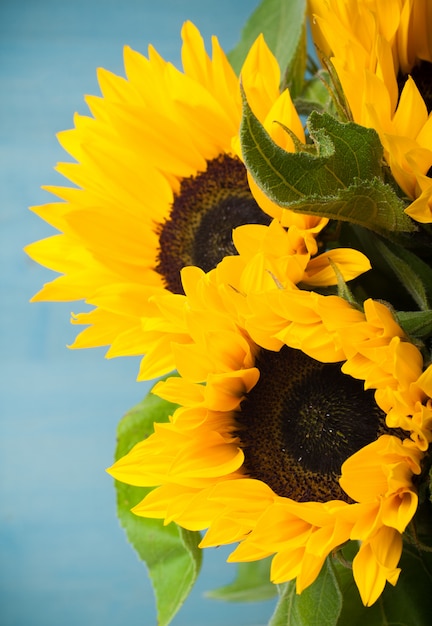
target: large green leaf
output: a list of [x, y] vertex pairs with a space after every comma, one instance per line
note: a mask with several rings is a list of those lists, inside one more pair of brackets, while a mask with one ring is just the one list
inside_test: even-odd
[[[130, 542], [141, 559], [146, 563], [154, 590], [158, 617], [158, 626], [167, 626], [182, 605], [192, 589], [200, 570], [202, 553], [198, 546], [201, 537], [199, 533], [184, 530], [172, 523], [164, 527], [162, 520], [147, 519], [136, 516], [129, 510], [148, 493], [149, 489], [134, 487], [116, 481], [117, 501], [117, 511], [120, 522]], [[166, 421], [176, 406], [150, 394], [142, 402], [127, 413], [118, 425], [118, 442], [115, 457], [117, 459], [124, 455], [137, 443], [150, 435], [153, 431], [153, 423]]]
[[340, 122], [329, 114], [313, 111], [308, 119], [307, 127], [314, 144], [303, 146], [301, 151], [289, 154], [275, 143], [251, 110], [245, 96], [243, 96], [243, 115], [241, 127], [241, 137], [243, 157], [248, 168], [263, 190], [274, 200], [284, 204], [297, 201], [302, 198], [315, 195], [328, 196], [350, 185], [357, 179], [370, 180], [381, 176], [383, 150], [376, 132], [372, 129], [366, 128], [352, 122]]
[[295, 582], [291, 581], [279, 586], [280, 597], [274, 613], [270, 621], [268, 626], [307, 626], [300, 623], [297, 606], [297, 597], [295, 589]]
[[306, 63], [306, 42], [305, 38], [306, 0], [263, 0], [248, 20], [242, 32], [240, 41], [230, 53], [229, 58], [235, 70], [239, 73], [242, 65], [251, 46], [261, 32], [277, 60], [285, 77], [283, 82], [291, 89], [293, 95], [300, 91], [304, 78]]
[[343, 600], [331, 559], [328, 558], [315, 582], [298, 596], [295, 591], [295, 582], [289, 582], [282, 586], [282, 592], [275, 612], [268, 626], [337, 626]]
[[213, 599], [222, 600], [232, 602], [255, 602], [267, 600], [277, 595], [277, 590], [275, 585], [270, 582], [270, 565], [271, 559], [263, 559], [258, 561], [247, 563], [239, 563], [237, 567], [237, 574], [236, 578], [232, 583], [217, 589], [207, 592], [206, 596]]
[[244, 162], [257, 183], [268, 197], [278, 205], [301, 213], [312, 214], [357, 224], [385, 235], [389, 232], [400, 231], [407, 232], [416, 230], [416, 226], [404, 212], [405, 205], [392, 188], [384, 182], [382, 168], [383, 150], [376, 132], [351, 122], [342, 123], [326, 113], [312, 112], [308, 120], [309, 134], [315, 144], [302, 146], [296, 153], [288, 153], [276, 144], [253, 113], [243, 94], [243, 117], [241, 127], [241, 139]]

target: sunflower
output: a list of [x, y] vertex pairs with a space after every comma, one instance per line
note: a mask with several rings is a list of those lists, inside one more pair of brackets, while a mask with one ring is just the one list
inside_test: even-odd
[[[124, 53], [126, 79], [100, 69], [98, 76], [102, 97], [86, 97], [92, 116], [75, 115], [75, 128], [59, 134], [60, 143], [76, 162], [59, 164], [57, 170], [77, 186], [73, 187], [47, 187], [61, 200], [32, 209], [61, 233], [28, 246], [26, 251], [34, 260], [62, 274], [44, 287], [32, 300], [85, 300], [93, 309], [73, 316], [72, 323], [87, 326], [78, 336], [72, 347], [110, 346], [107, 356], [157, 354], [161, 357], [153, 369], [144, 371], [149, 378], [173, 369], [165, 337], [158, 333], [158, 312], [150, 298], [162, 292], [180, 293], [182, 289], [179, 272], [184, 265], [197, 265], [208, 271], [227, 254], [235, 254], [231, 232], [239, 224], [268, 224], [271, 218], [259, 205], [251, 192], [245, 168], [232, 145], [238, 133], [241, 117], [241, 97], [238, 79], [214, 37], [212, 60], [207, 54], [199, 31], [189, 21], [182, 29], [182, 72], [163, 60], [151, 46], [147, 58], [126, 47]], [[293, 139], [272, 120], [280, 120], [303, 142], [303, 128], [287, 90], [280, 94], [280, 69], [261, 35], [250, 49], [241, 71], [242, 82], [251, 106], [281, 146], [290, 151], [294, 150]], [[277, 217], [281, 209], [262, 199], [265, 210]], [[311, 232], [308, 220], [301, 218], [297, 226]], [[326, 225], [327, 220], [314, 220], [317, 232]]]
[[430, 1], [392, 0], [385, 3], [374, 0], [327, 0], [323, 1], [309, 0], [312, 28], [318, 48], [325, 56], [330, 57], [337, 74], [354, 121], [377, 131], [384, 148], [385, 158], [397, 183], [411, 202], [406, 211], [415, 221], [429, 224], [432, 220], [432, 179], [430, 175], [432, 164], [432, 118], [430, 114], [432, 107], [432, 41], [430, 33], [430, 25], [432, 17]]
[[[238, 226], [233, 232], [233, 241], [238, 254], [228, 255], [210, 272], [206, 274], [205, 280], [214, 285], [213, 291], [194, 291], [193, 302], [196, 310], [200, 309], [207, 316], [208, 298], [215, 297], [218, 303], [215, 309], [225, 308], [230, 311], [235, 306], [238, 315], [243, 315], [245, 322], [250, 315], [249, 304], [244, 295], [257, 290], [271, 293], [277, 285], [288, 293], [305, 293], [299, 287], [309, 289], [336, 285], [339, 276], [348, 281], [369, 270], [370, 264], [366, 256], [357, 250], [346, 248], [319, 251], [317, 236], [323, 227], [322, 220], [305, 216], [301, 229], [294, 224], [286, 230], [276, 218], [267, 226], [258, 224]], [[142, 322], [142, 333], [152, 337], [155, 349], [148, 353], [142, 364], [139, 378], [150, 378], [149, 373], [158, 371], [167, 355], [177, 368], [171, 345], [193, 343], [198, 327], [190, 323], [185, 311], [190, 303], [181, 295], [165, 290], [151, 297], [151, 301], [155, 311], [153, 317]], [[195, 274], [182, 274], [183, 285], [188, 286], [189, 277]]]
[[[325, 296], [276, 283], [271, 290], [256, 281], [257, 289], [248, 294], [223, 281], [225, 260], [208, 274], [193, 266], [182, 269], [184, 291], [182, 315], [192, 334], [192, 343], [172, 346], [179, 376], [156, 384], [154, 391], [159, 397], [181, 404], [166, 424], [155, 424], [154, 434], [137, 445], [107, 471], [117, 479], [130, 484], [155, 488], [132, 510], [140, 516], [164, 519], [192, 530], [207, 530], [200, 547], [239, 542], [229, 561], [253, 561], [272, 555], [271, 579], [277, 584], [294, 578], [299, 593], [315, 580], [328, 554], [351, 539], [361, 543], [353, 562], [354, 578], [365, 606], [375, 602], [387, 583], [397, 584], [403, 532], [417, 510], [418, 498], [414, 484], [432, 431], [432, 366], [424, 370], [421, 356], [382, 304], [370, 300], [363, 313], [336, 296]], [[236, 278], [246, 286], [257, 266], [250, 260]], [[247, 314], [262, 300], [265, 325], [259, 328], [260, 315]], [[297, 330], [288, 338], [279, 332], [291, 319]], [[394, 338], [411, 347], [407, 352], [395, 349]], [[298, 347], [309, 341], [311, 356]], [[329, 324], [326, 317], [326, 307], [334, 310]], [[288, 294], [284, 302], [269, 295]], [[314, 328], [312, 335], [304, 331], [308, 324]]]

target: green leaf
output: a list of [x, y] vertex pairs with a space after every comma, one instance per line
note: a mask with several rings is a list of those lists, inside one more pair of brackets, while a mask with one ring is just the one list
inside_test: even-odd
[[283, 82], [295, 90], [300, 88], [305, 73], [306, 59], [305, 25], [306, 17], [306, 0], [263, 0], [248, 20], [242, 32], [240, 41], [237, 45], [229, 54], [229, 59], [235, 70], [239, 73], [249, 50], [257, 37], [262, 33], [267, 44], [277, 59], [283, 75], [286, 74], [287, 79]]
[[375, 243], [378, 251], [385, 260], [396, 276], [399, 280], [401, 284], [410, 294], [413, 299], [421, 310], [427, 310], [430, 305], [430, 298], [432, 298], [432, 269], [413, 253], [404, 247], [391, 242], [383, 242], [377, 239]]
[[432, 333], [432, 311], [431, 309], [423, 311], [409, 311], [411, 312], [399, 311], [396, 314], [396, 318], [399, 324], [408, 335], [421, 339], [429, 337]]
[[331, 219], [348, 222], [365, 228], [387, 238], [392, 237], [392, 233], [399, 232], [412, 232], [416, 231], [416, 226], [404, 212], [405, 205], [401, 199], [396, 195], [391, 187], [376, 177], [371, 180], [364, 180], [356, 179], [353, 184], [346, 188], [341, 188], [336, 194], [328, 196], [311, 196], [299, 202], [281, 204], [294, 211], [311, 215], [317, 215]]
[[168, 402], [149, 392], [147, 396], [139, 403], [127, 412], [120, 421], [117, 428], [117, 445], [115, 453], [115, 459], [122, 457], [135, 445], [139, 442], [148, 437], [154, 432], [154, 422], [169, 422], [169, 417], [176, 409], [178, 405]]
[[237, 567], [237, 574], [236, 578], [232, 583], [217, 589], [206, 592], [206, 596], [213, 599], [222, 600], [232, 602], [255, 602], [264, 601], [273, 598], [277, 593], [276, 586], [270, 582], [270, 565], [271, 559], [263, 559], [258, 561], [247, 563], [239, 563]]
[[279, 586], [280, 597], [274, 613], [268, 625], [269, 626], [300, 626], [300, 624], [296, 601], [297, 597], [295, 589], [295, 581], [291, 581]]
[[340, 122], [327, 113], [312, 112], [308, 119], [307, 125], [310, 137], [315, 141], [313, 146], [306, 145], [303, 152], [288, 153], [276, 144], [268, 134], [249, 106], [245, 96], [243, 96], [243, 116], [241, 126], [242, 151], [245, 163], [258, 183], [270, 198], [284, 206], [305, 197], [317, 195], [328, 196], [342, 188], [346, 188], [357, 179], [370, 180], [381, 176], [381, 165], [383, 150], [376, 132], [372, 129], [363, 127], [351, 122]]
[[[158, 626], [167, 626], [182, 605], [192, 589], [200, 570], [202, 553], [198, 546], [201, 537], [199, 533], [185, 530], [172, 523], [164, 527], [162, 520], [148, 519], [136, 516], [129, 510], [148, 493], [150, 489], [131, 486], [116, 481], [117, 501], [117, 511], [120, 522], [130, 542], [142, 560], [146, 563], [155, 594], [158, 617]], [[125, 415], [118, 425], [118, 443], [115, 456], [116, 460], [124, 455], [137, 443], [150, 435], [153, 431], [153, 422], [166, 422], [176, 406], [150, 394], [144, 400]]]
[[241, 127], [241, 137], [244, 162], [259, 186], [270, 199], [280, 206], [302, 213], [317, 215], [360, 225], [382, 234], [395, 231], [413, 231], [417, 228], [404, 211], [405, 205], [392, 188], [383, 182], [382, 161], [383, 150], [376, 132], [351, 122], [342, 123], [326, 113], [312, 112], [308, 120], [309, 133], [314, 142], [314, 146], [306, 145], [301, 152], [288, 153], [274, 142], [251, 110], [243, 94], [243, 117]]
[[284, 585], [276, 610], [268, 626], [336, 626], [342, 607], [343, 599], [330, 556], [326, 561], [319, 575], [313, 584], [308, 587], [298, 596], [295, 591], [295, 582], [290, 582]]
[[431, 622], [432, 606], [431, 598], [432, 592], [432, 553], [419, 552], [415, 547], [405, 545], [399, 566], [402, 570], [398, 581], [395, 587], [387, 584], [380, 598], [370, 607], [365, 607], [362, 603], [350, 570], [336, 563], [336, 571], [343, 597], [343, 606], [337, 626], [363, 626], [367, 623], [367, 626], [429, 626]]
[[[306, 36], [306, 30], [304, 22], [303, 27], [300, 32], [300, 36], [297, 45], [296, 50], [287, 64], [281, 86], [281, 88], [288, 88], [292, 99], [296, 99], [298, 95], [302, 93], [305, 82], [305, 76], [307, 63]], [[305, 14], [300, 14], [299, 17], [305, 17]], [[285, 65], [281, 65], [282, 71]]]

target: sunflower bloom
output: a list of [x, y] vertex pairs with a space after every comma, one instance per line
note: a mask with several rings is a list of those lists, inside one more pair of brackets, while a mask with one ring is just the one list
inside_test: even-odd
[[[57, 170], [77, 187], [47, 187], [60, 201], [32, 209], [61, 233], [27, 246], [27, 253], [38, 262], [61, 274], [38, 293], [33, 300], [84, 300], [95, 308], [73, 316], [72, 323], [86, 326], [71, 347], [109, 346], [108, 356], [141, 355], [150, 352], [168, 353], [158, 330], [157, 311], [151, 301], [153, 295], [166, 291], [178, 293], [182, 290], [179, 272], [183, 266], [195, 264], [209, 271], [227, 254], [235, 254], [231, 233], [233, 228], [241, 224], [268, 224], [271, 218], [257, 203], [249, 187], [246, 170], [232, 146], [239, 129], [241, 114], [241, 97], [238, 79], [214, 37], [212, 59], [207, 55], [199, 31], [190, 23], [185, 23], [182, 32], [183, 73], [168, 63], [150, 46], [148, 59], [126, 47], [124, 53], [126, 79], [100, 69], [98, 75], [102, 96], [85, 98], [93, 117], [75, 115], [75, 129], [58, 134], [60, 143], [76, 162], [59, 164]], [[252, 47], [242, 68], [242, 81], [251, 104], [263, 123], [271, 127], [275, 139], [287, 150], [294, 150], [291, 138], [272, 122], [280, 119], [304, 142], [303, 129], [288, 92], [280, 93], [280, 69], [261, 36]], [[161, 359], [156, 370], [147, 373], [151, 377], [172, 370], [173, 364], [168, 356]], [[265, 209], [276, 215], [280, 210], [266, 202]]]
[[196, 332], [201, 333], [200, 327], [190, 323], [186, 310], [192, 304], [196, 311], [201, 310], [203, 316], [207, 316], [210, 329], [217, 326], [217, 322], [212, 323], [208, 317], [210, 299], [215, 301], [214, 311], [235, 309], [245, 325], [250, 317], [250, 305], [244, 294], [265, 292], [271, 299], [276, 287], [283, 288], [283, 293], [295, 294], [295, 298], [314, 293], [300, 290], [298, 285], [310, 288], [337, 284], [337, 276], [334, 268], [335, 264], [344, 280], [348, 281], [371, 269], [369, 261], [359, 250], [340, 248], [319, 253], [317, 235], [324, 225], [317, 224], [315, 219], [311, 219], [309, 226], [306, 218], [301, 229], [294, 224], [288, 229], [283, 228], [278, 219], [273, 219], [269, 226], [256, 224], [236, 227], [233, 232], [233, 239], [238, 255], [227, 255], [213, 271], [203, 275], [202, 284], [209, 283], [208, 288], [195, 289], [196, 273], [199, 269], [190, 267], [188, 272], [182, 272], [183, 286], [188, 289], [190, 299], [186, 300], [180, 295], [165, 291], [151, 297], [151, 302], [158, 311], [151, 319], [143, 321], [143, 332], [153, 333], [158, 339], [155, 350], [147, 354], [140, 371], [140, 378], [150, 378], [149, 373], [156, 371], [162, 360], [173, 353], [172, 346], [181, 343], [188, 344], [194, 342]]
[[[420, 431], [425, 442], [430, 440], [432, 418], [431, 395], [431, 367], [423, 371], [421, 358], [412, 345], [411, 366], [400, 362], [407, 355], [392, 348], [393, 333], [410, 346], [402, 330], [373, 302], [364, 314], [330, 296], [335, 312], [340, 302], [341, 317], [333, 315], [331, 328], [322, 313], [326, 297], [277, 284], [250, 294], [238, 290], [238, 281], [248, 284], [253, 258], [234, 279], [237, 284], [223, 283], [225, 260], [208, 274], [192, 267], [182, 270], [184, 291], [181, 315], [192, 334], [192, 343], [172, 346], [179, 377], [159, 382], [153, 390], [160, 397], [181, 404], [166, 424], [155, 424], [155, 432], [107, 470], [117, 479], [130, 484], [155, 487], [133, 510], [138, 515], [163, 519], [193, 530], [206, 530], [201, 547], [239, 542], [229, 560], [252, 561], [272, 555], [271, 579], [277, 584], [294, 578], [299, 593], [315, 580], [328, 554], [351, 539], [361, 543], [353, 564], [354, 578], [365, 606], [374, 604], [388, 582], [394, 586], [398, 578], [402, 541], [401, 536], [416, 511], [418, 500], [413, 478], [420, 473], [425, 446], [418, 445]], [[281, 317], [288, 321], [291, 300], [293, 322], [301, 336], [309, 320], [313, 327], [320, 327], [321, 342], [315, 345], [306, 333], [312, 357], [297, 347], [303, 340], [288, 341], [278, 330]], [[267, 307], [264, 327], [259, 329], [260, 314], [254, 317], [251, 312], [260, 298]], [[305, 293], [301, 324], [296, 296]], [[412, 423], [420, 405], [424, 408], [422, 422]], [[287, 301], [268, 298], [270, 294], [288, 293]], [[385, 410], [375, 399], [380, 392], [388, 402]], [[344, 343], [347, 327], [352, 335], [351, 343]], [[386, 410], [396, 410], [389, 425]], [[351, 368], [349, 375], [342, 370], [349, 364]], [[368, 362], [355, 359], [357, 352]], [[366, 390], [364, 374], [370, 377]]]
[[432, 16], [430, 3], [425, 0], [394, 0], [384, 3], [373, 0], [364, 0], [357, 2], [350, 0], [309, 0], [313, 31], [318, 47], [329, 57], [336, 70], [354, 121], [377, 131], [384, 149], [385, 157], [398, 184], [411, 202], [405, 212], [419, 222], [428, 223], [432, 222], [432, 180], [429, 173], [432, 163], [432, 120], [430, 113], [432, 109], [431, 84], [432, 60], [432, 43], [430, 28]]
[[[33, 300], [84, 300], [94, 309], [73, 315], [72, 323], [87, 326], [77, 337], [72, 347], [110, 346], [106, 356], [144, 355], [138, 378], [153, 378], [175, 369], [169, 344], [190, 342], [189, 330], [171, 322], [171, 314], [161, 313], [153, 299], [163, 294], [182, 294], [180, 271], [184, 266], [195, 265], [209, 272], [223, 257], [237, 254], [231, 234], [238, 225], [247, 225], [241, 237], [243, 247], [256, 240], [257, 227], [281, 219], [283, 211], [267, 199], [250, 179], [239, 156], [238, 134], [241, 117], [241, 98], [239, 81], [214, 37], [212, 59], [207, 54], [200, 34], [190, 22], [183, 26], [183, 73], [165, 61], [150, 46], [148, 59], [126, 47], [124, 54], [126, 80], [100, 69], [99, 76], [102, 97], [86, 97], [93, 117], [75, 116], [75, 129], [60, 133], [59, 140], [77, 163], [61, 163], [56, 169], [79, 188], [48, 187], [61, 201], [32, 209], [62, 233], [30, 245], [26, 250], [32, 258], [63, 275], [45, 285]], [[293, 139], [274, 120], [282, 121], [304, 143], [304, 131], [287, 90], [280, 93], [280, 68], [261, 35], [250, 49], [240, 75], [251, 106], [277, 143], [287, 151], [294, 151]], [[298, 254], [299, 273], [309, 285], [336, 283], [329, 259], [334, 255], [347, 271], [347, 280], [370, 268], [366, 258], [355, 251], [341, 250], [322, 258], [317, 240], [329, 220], [296, 215], [285, 211], [284, 225], [290, 227], [289, 243], [279, 229], [278, 241], [291, 255]]]

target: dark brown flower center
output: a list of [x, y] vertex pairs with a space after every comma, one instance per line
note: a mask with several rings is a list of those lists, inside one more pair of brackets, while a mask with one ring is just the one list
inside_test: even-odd
[[298, 350], [285, 347], [279, 352], [261, 350], [256, 362], [261, 378], [242, 403], [237, 419], [239, 436], [245, 456], [244, 467], [249, 476], [263, 481], [279, 495], [299, 501], [315, 501], [324, 502], [335, 499], [351, 501], [339, 484], [342, 464], [348, 457], [386, 432], [390, 432], [385, 425], [385, 415], [374, 402], [374, 392], [370, 390], [365, 391], [363, 382], [341, 373], [340, 364], [327, 364], [316, 361]]
[[[422, 61], [413, 67], [409, 74], [410, 74], [420, 92], [426, 105], [429, 114], [432, 110], [432, 63], [427, 61]], [[398, 80], [399, 94], [401, 92], [409, 75], [405, 74], [399, 73]]]
[[195, 265], [207, 272], [215, 267], [225, 256], [237, 254], [232, 239], [232, 229], [244, 224], [270, 224], [270, 218], [259, 208], [250, 191], [245, 167], [239, 159], [224, 154], [208, 162], [206, 171], [182, 180], [179, 193], [175, 196], [169, 217], [159, 228], [159, 250], [156, 269], [163, 277], [166, 288], [175, 293], [183, 293], [180, 277], [180, 270], [187, 265]]

